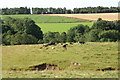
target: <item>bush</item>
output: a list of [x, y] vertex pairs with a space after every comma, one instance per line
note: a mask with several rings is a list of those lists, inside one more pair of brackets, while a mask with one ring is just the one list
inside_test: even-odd
[[115, 22], [115, 30], [116, 30], [120, 31], [120, 20], [116, 21]]
[[114, 30], [109, 30], [107, 31], [103, 31], [99, 34], [100, 40], [100, 41], [104, 42], [102, 41], [106, 42], [104, 41], [110, 41], [110, 42], [114, 41], [114, 42], [119, 40], [120, 33], [118, 31]]
[[49, 33], [45, 33], [43, 37], [44, 44], [45, 43], [46, 43], [55, 42], [53, 43], [58, 42], [56, 43], [60, 42], [60, 36], [59, 32], [47, 32]]
[[67, 38], [67, 36], [66, 32], [62, 32], [64, 33], [61, 33], [60, 38], [60, 42], [65, 43]]
[[99, 32], [100, 33], [104, 30], [98, 29], [92, 29], [88, 34], [88, 41], [92, 42], [96, 42], [100, 40], [99, 36]]
[[17, 33], [11, 37], [11, 42], [9, 42], [13, 45], [17, 45], [26, 44], [33, 44], [37, 43], [37, 38], [36, 38], [33, 36], [29, 34], [24, 33], [20, 34], [22, 33]]
[[78, 26], [71, 28], [70, 29], [69, 31], [68, 29], [67, 36], [67, 41], [70, 42], [83, 41], [85, 40], [85, 35], [84, 34], [88, 32], [89, 32], [89, 27], [87, 26], [82, 25], [78, 25]]
[[99, 18], [94, 24], [93, 23], [92, 29], [96, 29], [109, 30], [115, 30], [115, 26], [114, 22], [110, 21], [106, 21]]

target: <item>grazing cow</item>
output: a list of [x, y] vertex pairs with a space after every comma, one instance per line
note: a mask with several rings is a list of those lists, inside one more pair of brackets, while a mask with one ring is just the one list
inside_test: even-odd
[[73, 43], [71, 42], [68, 44], [73, 45]]
[[69, 44], [66, 44], [62, 45], [63, 48], [68, 49], [65, 47]]
[[100, 69], [95, 70], [98, 71], [100, 71]]
[[[47, 47], [51, 45], [57, 45], [54, 43], [49, 43], [47, 44], [43, 44], [43, 47]], [[42, 47], [39, 48], [42, 49]]]
[[63, 43], [60, 44], [63, 45]]
[[85, 42], [79, 42], [77, 43], [84, 44], [85, 44]]
[[80, 66], [81, 64], [80, 63], [72, 62], [70, 63], [75, 66]]
[[103, 71], [108, 71], [115, 70], [115, 68], [110, 67], [101, 69]]
[[98, 71], [111, 71], [115, 70], [115, 68], [109, 67], [101, 69], [99, 69], [95, 70]]
[[47, 47], [49, 45], [47, 44], [43, 44], [43, 47]]
[[52, 43], [48, 43], [48, 45], [56, 45], [53, 41]]

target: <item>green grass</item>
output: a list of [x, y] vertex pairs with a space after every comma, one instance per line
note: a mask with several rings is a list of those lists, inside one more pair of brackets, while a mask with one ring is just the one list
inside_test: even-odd
[[8, 16], [15, 18], [23, 18], [28, 17], [32, 19], [37, 23], [43, 23], [56, 22], [80, 22], [83, 21], [81, 22], [87, 21], [89, 20], [77, 19], [73, 18], [61, 17], [54, 16], [40, 15], [2, 15], [2, 18], [4, 18]]
[[[3, 71], [9, 71], [7, 72], [3, 72], [3, 76], [6, 77], [10, 76], [13, 77], [50, 77], [52, 78], [56, 76], [61, 77], [70, 77], [71, 74], [71, 77], [106, 77], [110, 78], [113, 77], [117, 77], [117, 71], [98, 72], [95, 70], [100, 68], [100, 69], [108, 67], [118, 68], [118, 48], [117, 44], [119, 43], [111, 42], [100, 43], [98, 42], [89, 42], [83, 45], [76, 43], [73, 45], [68, 45], [67, 50], [65, 50], [58, 44], [53, 51], [51, 48], [53, 46], [49, 46], [47, 50], [45, 49], [47, 48], [40, 49], [41, 44], [33, 45], [25, 45], [7, 46], [3, 46], [2, 48], [3, 56], [2, 60], [3, 64], [2, 63]], [[42, 72], [19, 72], [21, 73], [14, 72], [10, 72], [10, 69], [13, 68], [20, 69], [18, 68], [23, 68], [23, 69], [36, 64], [41, 64], [43, 63], [47, 63], [59, 65], [57, 66], [63, 70], [64, 71], [50, 71], [52, 75], [48, 74], [50, 73], [46, 71]], [[75, 66], [71, 65], [71, 62], [76, 62], [81, 64], [81, 66]], [[43, 75], [45, 76], [42, 76]]]
[[[23, 72], [25, 73], [21, 72], [14, 72], [10, 71], [12, 72], [4, 72], [3, 75], [3, 79], [5, 77], [9, 78], [7, 77], [12, 78], [62, 78], [64, 79], [59, 79], [62, 80], [67, 80], [65, 79], [64, 78], [77, 78], [79, 79], [66, 79], [69, 80], [81, 80], [79, 78], [118, 78], [118, 72], [116, 71], [112, 72], [110, 71], [106, 72], [102, 72], [90, 71], [85, 72], [87, 71], [64, 71], [60, 72], [56, 71], [50, 71], [44, 72], [46, 71], [39, 72], [35, 71], [29, 72]], [[98, 80], [100, 79], [96, 79], [94, 80]], [[25, 79], [21, 79], [23, 80]], [[111, 79], [113, 80], [115, 79]]]
[[80, 23], [36, 23], [39, 27], [40, 25], [41, 30], [42, 28], [43, 33], [45, 33], [49, 31], [54, 32], [58, 32], [63, 33], [61, 32], [66, 32], [72, 27], [74, 27], [78, 25], [79, 24], [87, 25], [91, 27], [93, 24], [93, 22], [84, 22]]

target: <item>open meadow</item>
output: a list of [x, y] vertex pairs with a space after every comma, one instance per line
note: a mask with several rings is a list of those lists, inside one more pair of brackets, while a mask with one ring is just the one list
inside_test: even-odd
[[[118, 76], [118, 47], [117, 42], [88, 42], [84, 44], [76, 43], [72, 44], [66, 43], [68, 44], [67, 49], [65, 49], [60, 45], [62, 44], [58, 44], [55, 46], [51, 46], [40, 48], [44, 45], [40, 44], [28, 45], [18, 45], [4, 46], [2, 47], [3, 55], [2, 53], [3, 59], [2, 57], [3, 62], [2, 66], [3, 72], [3, 78], [9, 78], [7, 77], [14, 78], [92, 78], [117, 78]], [[51, 64], [57, 65], [57, 67], [58, 69], [53, 70], [53, 69], [38, 71], [29, 71], [29, 67], [32, 66], [37, 65], [44, 64], [44, 63], [53, 65]], [[110, 67], [116, 69], [114, 70], [99, 71], [99, 69], [104, 69], [108, 67]], [[54, 47], [54, 49], [51, 48]]]

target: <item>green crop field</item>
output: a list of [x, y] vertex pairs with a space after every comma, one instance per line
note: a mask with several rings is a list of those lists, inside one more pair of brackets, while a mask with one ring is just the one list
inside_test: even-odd
[[35, 21], [37, 23], [48, 23], [53, 22], [57, 23], [58, 22], [82, 22], [87, 21], [89, 20], [79, 19], [72, 18], [62, 17], [53, 16], [41, 15], [2, 15], [2, 18], [4, 18], [8, 16], [10, 17], [17, 18], [23, 18], [28, 17]]
[[79, 24], [87, 25], [91, 27], [93, 23], [94, 22], [89, 22], [88, 20], [78, 19], [73, 18], [61, 17], [54, 16], [42, 15], [2, 15], [2, 17], [3, 19], [8, 16], [15, 18], [23, 18], [28, 17], [34, 20], [39, 27], [40, 25], [41, 30], [42, 28], [43, 33], [45, 33], [49, 31], [54, 32], [58, 32], [62, 33], [63, 32], [67, 32], [70, 28], [78, 25]]
[[[118, 76], [118, 72], [117, 70], [111, 71], [106, 71], [104, 72], [100, 71], [96, 71], [96, 69], [102, 69], [107, 67], [111, 67], [117, 69], [118, 69], [118, 43], [116, 42], [88, 42], [85, 44], [81, 44], [75, 43], [72, 45], [71, 46], [68, 42], [67, 50], [60, 46], [62, 45], [58, 44], [55, 47], [54, 45], [55, 49], [52, 49], [53, 46], [45, 47], [41, 49], [39, 48], [43, 45], [42, 44], [30, 45], [19, 45], [7, 46], [3, 46], [2, 49], [3, 55], [2, 53], [3, 59], [2, 57], [3, 62], [2, 66], [3, 72], [3, 78], [11, 77], [12, 78], [17, 78], [15, 77], [22, 78], [41, 78], [39, 77], [48, 78], [55, 78], [53, 77], [60, 78], [101, 78], [117, 78]], [[43, 63], [54, 64], [58, 66], [61, 70], [60, 71], [58, 70], [52, 71], [54, 70], [42, 71], [24, 71], [26, 69], [30, 66], [42, 64]], [[70, 63], [75, 62], [80, 64], [79, 66], [75, 66]], [[11, 69], [15, 69], [17, 70], [22, 69], [23, 71], [10, 71]]]
[[80, 23], [35, 23], [42, 29], [43, 33], [45, 33], [49, 31], [54, 32], [58, 32], [63, 33], [61, 32], [66, 32], [72, 27], [74, 27], [80, 24], [87, 25], [91, 27], [93, 24], [93, 22], [84, 22]]

